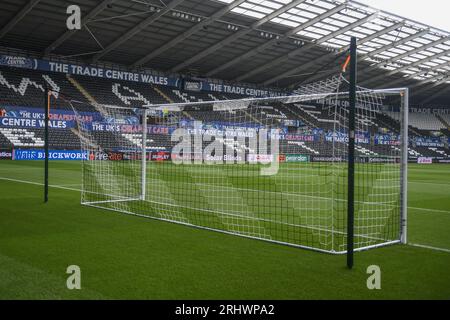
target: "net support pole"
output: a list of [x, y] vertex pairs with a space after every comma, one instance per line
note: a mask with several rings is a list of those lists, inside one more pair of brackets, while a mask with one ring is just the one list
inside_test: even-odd
[[142, 119], [142, 158], [141, 179], [141, 200], [146, 200], [146, 187], [147, 157], [147, 133], [148, 129], [147, 122], [147, 112], [146, 108], [143, 112]]
[[356, 103], [357, 64], [357, 42], [356, 37], [351, 37], [350, 54], [350, 65], [349, 110], [349, 122], [348, 126], [349, 130], [348, 159], [348, 184], [347, 227], [347, 267], [352, 270], [354, 262], [354, 190], [355, 154], [355, 125]]
[[408, 156], [409, 136], [408, 138], [409, 118], [409, 90], [407, 87], [402, 94], [403, 101], [401, 113], [402, 116], [401, 121], [401, 145], [401, 188], [401, 232], [400, 239], [402, 244], [407, 244], [407, 197], [408, 187], [407, 182]]
[[50, 98], [50, 90], [46, 87], [44, 91], [45, 97], [45, 107], [44, 105], [45, 110], [44, 115], [45, 113], [44, 120], [45, 124], [44, 125], [44, 202], [46, 203], [48, 202], [49, 180], [49, 120]]

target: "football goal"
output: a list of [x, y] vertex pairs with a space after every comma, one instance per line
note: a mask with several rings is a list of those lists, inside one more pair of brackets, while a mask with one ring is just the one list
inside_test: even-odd
[[[353, 113], [349, 101], [348, 82], [341, 76], [300, 88], [294, 95], [277, 97], [203, 101], [122, 107], [108, 105], [89, 105], [74, 101], [69, 101], [78, 116], [78, 127], [74, 129], [79, 137], [86, 157], [82, 165], [82, 204], [132, 215], [157, 219], [210, 230], [330, 253], [342, 254], [347, 252], [349, 241], [349, 216], [352, 228], [351, 241], [355, 251], [368, 249], [406, 241], [406, 170], [408, 151], [408, 89], [372, 90], [360, 87], [356, 90]], [[83, 111], [94, 108], [101, 116], [97, 119], [89, 119], [83, 116]], [[386, 111], [400, 112], [400, 117], [396, 120], [387, 115]], [[349, 144], [354, 141], [354, 151], [349, 153]], [[353, 195], [349, 201], [349, 189]]]

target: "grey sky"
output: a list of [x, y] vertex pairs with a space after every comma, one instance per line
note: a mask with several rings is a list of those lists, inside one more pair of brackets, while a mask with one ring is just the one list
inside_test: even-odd
[[412, 19], [425, 24], [450, 32], [450, 0], [359, 0], [359, 2], [364, 3], [370, 6], [408, 18]]

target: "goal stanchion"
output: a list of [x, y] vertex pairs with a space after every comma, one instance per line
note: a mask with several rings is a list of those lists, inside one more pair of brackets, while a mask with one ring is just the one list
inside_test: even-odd
[[141, 182], [141, 200], [144, 201], [146, 200], [146, 186], [147, 180], [146, 181], [147, 160], [147, 146], [148, 126], [148, 122], [147, 124], [148, 118], [148, 110], [143, 110], [142, 115], [142, 153]]
[[400, 238], [402, 244], [407, 244], [408, 240], [407, 231], [407, 225], [408, 207], [407, 203], [408, 189], [408, 179], [407, 181], [408, 171], [409, 137], [408, 133], [409, 127], [409, 88], [404, 88], [401, 94], [401, 112], [400, 110], [401, 118], [401, 146], [402, 150], [401, 155], [401, 219], [401, 231], [400, 229], [401, 234]]
[[49, 184], [49, 135], [50, 107], [51, 101], [50, 90], [45, 86], [44, 93], [45, 97], [44, 102], [45, 100], [44, 111], [44, 122], [45, 120], [44, 129], [44, 202], [46, 203], [48, 202]]
[[355, 130], [356, 114], [357, 66], [357, 43], [356, 37], [351, 37], [350, 54], [350, 70], [349, 93], [349, 133], [348, 156], [348, 200], [347, 207], [348, 205], [347, 226], [347, 266], [349, 269], [353, 269], [354, 259], [354, 197], [355, 189], [354, 185], [355, 177], [355, 142], [356, 134]]

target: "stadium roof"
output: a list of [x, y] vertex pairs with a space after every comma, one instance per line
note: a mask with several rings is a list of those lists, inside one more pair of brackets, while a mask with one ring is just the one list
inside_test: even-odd
[[[359, 83], [372, 88], [407, 86], [412, 89], [412, 104], [450, 104], [450, 43], [449, 32], [367, 6], [355, 1], [333, 0], [129, 0], [74, 0], [70, 1], [50, 0], [0, 0], [0, 46], [25, 50], [30, 53], [96, 63], [114, 63], [136, 69], [150, 68], [170, 73], [181, 73], [231, 81], [245, 82], [274, 87], [294, 88], [300, 84], [323, 79], [337, 73], [351, 36], [359, 38]], [[81, 6], [84, 29], [76, 32], [66, 30], [66, 9], [71, 3]]]

